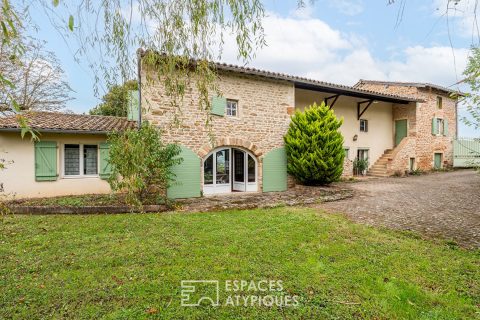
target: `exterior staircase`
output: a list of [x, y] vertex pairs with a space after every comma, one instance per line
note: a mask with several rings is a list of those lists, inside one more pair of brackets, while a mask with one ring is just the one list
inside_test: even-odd
[[393, 149], [387, 149], [381, 157], [375, 162], [373, 166], [370, 167], [367, 174], [373, 176], [385, 177], [389, 176], [387, 166], [390, 159], [392, 159], [393, 155]]

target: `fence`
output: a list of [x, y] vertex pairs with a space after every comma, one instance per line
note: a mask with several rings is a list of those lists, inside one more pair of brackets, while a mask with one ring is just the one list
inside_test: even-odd
[[454, 167], [480, 167], [480, 138], [460, 138], [453, 141], [453, 151], [454, 159], [453, 163]]

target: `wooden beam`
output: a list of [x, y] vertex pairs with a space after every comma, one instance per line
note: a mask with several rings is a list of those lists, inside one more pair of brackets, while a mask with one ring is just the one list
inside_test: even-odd
[[[362, 101], [357, 103], [357, 120], [360, 120], [361, 116], [363, 115], [373, 102], [375, 100], [365, 100], [367, 101]], [[362, 110], [361, 109], [361, 105], [367, 103], [366, 107]]]
[[[335, 95], [324, 98], [324, 103], [329, 106], [330, 109], [333, 108], [333, 107], [335, 104], [340, 95], [338, 94], [336, 95]], [[330, 104], [327, 102], [331, 99], [333, 99], [333, 102]]]

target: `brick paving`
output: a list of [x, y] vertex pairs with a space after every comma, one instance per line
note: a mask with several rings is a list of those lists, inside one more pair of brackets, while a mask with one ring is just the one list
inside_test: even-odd
[[316, 206], [331, 212], [341, 212], [353, 221], [378, 226], [384, 226], [397, 229], [415, 231], [428, 237], [437, 237], [454, 241], [463, 246], [473, 248], [480, 248], [480, 175], [472, 170], [459, 170], [459, 171], [435, 173], [421, 176], [414, 176], [403, 178], [384, 178], [370, 179], [355, 183], [340, 183], [338, 187], [353, 189], [354, 197], [339, 201], [321, 204]]
[[316, 204], [344, 199], [351, 197], [353, 193], [351, 189], [338, 186], [328, 187], [309, 187], [299, 185], [284, 192], [271, 192], [267, 193], [247, 192], [225, 194], [180, 200], [177, 202], [179, 211], [188, 211], [192, 212], [201, 211], [208, 211], [236, 209], [268, 208], [282, 206], [307, 205]]

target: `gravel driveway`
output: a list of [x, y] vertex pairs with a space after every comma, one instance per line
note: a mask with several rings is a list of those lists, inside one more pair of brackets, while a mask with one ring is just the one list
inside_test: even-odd
[[422, 176], [415, 176], [404, 178], [385, 178], [373, 179], [355, 183], [344, 183], [340, 186], [353, 189], [355, 196], [349, 199], [323, 204], [319, 207], [331, 212], [341, 212], [347, 215], [352, 220], [372, 225], [377, 225], [406, 230], [414, 230], [424, 235], [444, 238], [453, 240], [465, 247], [480, 248], [480, 175], [471, 170], [461, 170], [452, 172], [440, 173], [434, 173]]

